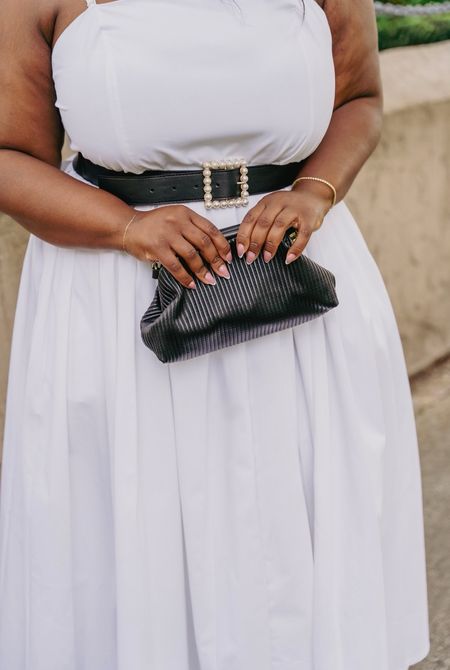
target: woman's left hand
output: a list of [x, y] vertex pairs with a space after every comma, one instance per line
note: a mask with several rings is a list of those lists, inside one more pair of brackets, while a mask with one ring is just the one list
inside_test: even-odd
[[327, 212], [331, 206], [331, 199], [327, 193], [307, 188], [299, 188], [298, 190], [282, 191], [276, 191], [268, 194], [261, 198], [256, 205], [248, 211], [240, 225], [236, 240], [237, 244], [237, 252], [240, 258], [246, 253], [246, 261], [251, 264], [262, 251], [264, 261], [269, 262], [276, 252], [282, 240], [287, 229], [294, 227], [297, 231], [297, 238], [290, 248], [286, 258], [286, 264], [294, 261], [301, 255], [313, 232], [320, 227]]

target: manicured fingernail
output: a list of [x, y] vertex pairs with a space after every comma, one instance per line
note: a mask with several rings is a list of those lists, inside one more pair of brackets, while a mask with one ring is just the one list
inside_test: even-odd
[[242, 258], [243, 254], [244, 254], [245, 248], [243, 244], [242, 243], [238, 243], [237, 246], [237, 251], [239, 258]]
[[269, 262], [272, 257], [272, 254], [268, 251], [264, 251], [263, 254], [264, 261], [267, 263], [268, 262]]
[[253, 262], [256, 257], [256, 254], [253, 252], [249, 251], [246, 256], [246, 260], [247, 264], [249, 264]]
[[231, 263], [232, 261], [232, 255], [231, 251], [229, 251], [226, 256], [226, 259], [228, 263]]
[[217, 273], [223, 277], [229, 279], [230, 277], [230, 275], [225, 265], [226, 264], [223, 264], [218, 268]]
[[188, 288], [192, 289], [196, 289], [196, 285], [194, 281], [192, 281], [188, 284]]
[[216, 281], [210, 272], [207, 272], [204, 277], [204, 278], [208, 284], [215, 285], [216, 283]]
[[295, 260], [296, 257], [295, 254], [291, 253], [288, 253], [285, 260], [285, 263], [288, 264], [294, 260]]

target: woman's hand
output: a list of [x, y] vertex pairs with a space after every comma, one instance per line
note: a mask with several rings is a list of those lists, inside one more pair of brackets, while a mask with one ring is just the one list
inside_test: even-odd
[[269, 262], [276, 252], [288, 228], [293, 227], [297, 230], [297, 238], [290, 248], [286, 258], [286, 264], [296, 260], [302, 253], [312, 233], [320, 227], [325, 215], [331, 206], [332, 198], [329, 188], [324, 184], [315, 182], [311, 184], [303, 182], [296, 185], [289, 191], [277, 191], [266, 195], [253, 207], [248, 211], [241, 223], [237, 237], [237, 252], [241, 258], [245, 252], [247, 263], [251, 263], [263, 251], [264, 262]]
[[225, 261], [230, 263], [232, 259], [230, 246], [224, 236], [214, 224], [185, 205], [170, 205], [159, 207], [149, 211], [136, 211], [137, 215], [127, 231], [125, 244], [126, 250], [140, 260], [152, 261], [157, 260], [186, 288], [196, 288], [192, 277], [183, 266], [179, 259], [183, 259], [193, 274], [205, 284], [215, 284], [216, 280], [207, 267], [205, 262], [219, 275], [226, 278], [230, 277]]

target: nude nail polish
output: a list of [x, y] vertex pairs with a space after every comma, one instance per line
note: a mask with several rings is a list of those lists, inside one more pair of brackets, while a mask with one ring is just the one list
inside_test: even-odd
[[231, 278], [230, 277], [230, 274], [228, 270], [225, 265], [226, 264], [222, 264], [218, 269], [217, 272], [219, 275], [227, 279]]
[[288, 264], [294, 260], [295, 260], [296, 256], [294, 254], [290, 253], [288, 253], [285, 260], [285, 263]]

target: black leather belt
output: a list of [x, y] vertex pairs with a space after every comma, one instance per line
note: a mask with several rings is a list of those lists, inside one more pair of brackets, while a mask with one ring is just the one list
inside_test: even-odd
[[242, 161], [232, 161], [204, 163], [201, 169], [185, 171], [168, 171], [148, 170], [140, 174], [116, 171], [97, 165], [78, 153], [73, 162], [74, 169], [80, 176], [101, 188], [110, 192], [129, 204], [160, 204], [174, 202], [204, 201], [207, 208], [247, 204], [249, 195], [269, 192], [288, 187], [298, 175], [301, 162], [295, 162], [283, 165], [266, 165], [248, 166]]

